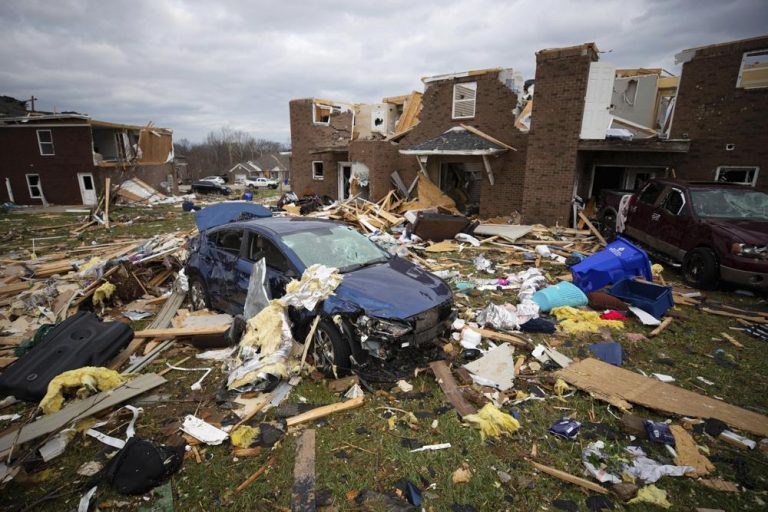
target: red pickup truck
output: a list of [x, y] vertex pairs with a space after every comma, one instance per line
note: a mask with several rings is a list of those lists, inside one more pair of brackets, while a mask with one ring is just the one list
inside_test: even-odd
[[[745, 186], [714, 182], [686, 182], [670, 179], [651, 179], [636, 193], [621, 191], [602, 191], [599, 219], [606, 233], [618, 232], [646, 246], [666, 259], [682, 265], [683, 277], [688, 284], [701, 289], [711, 288], [721, 281], [768, 291], [768, 195]], [[626, 216], [622, 231], [620, 206], [621, 197], [632, 194], [625, 206]]]

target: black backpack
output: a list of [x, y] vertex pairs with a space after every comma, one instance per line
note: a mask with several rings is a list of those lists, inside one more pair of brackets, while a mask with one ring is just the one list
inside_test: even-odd
[[103, 470], [101, 474], [101, 480], [105, 481], [121, 494], [142, 494], [152, 489], [181, 468], [184, 456], [184, 447], [170, 447], [158, 445], [148, 440], [131, 437], [124, 446], [112, 459]]

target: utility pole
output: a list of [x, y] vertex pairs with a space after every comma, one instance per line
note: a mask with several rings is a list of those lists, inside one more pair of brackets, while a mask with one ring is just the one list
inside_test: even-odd
[[35, 112], [35, 101], [39, 99], [32, 95], [28, 101], [29, 101], [31, 105], [30, 112]]

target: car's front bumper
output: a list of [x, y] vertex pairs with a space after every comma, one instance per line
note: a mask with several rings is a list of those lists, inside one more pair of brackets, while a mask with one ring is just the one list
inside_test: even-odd
[[725, 266], [720, 266], [720, 276], [721, 280], [734, 284], [758, 289], [762, 291], [768, 291], [768, 273], [762, 272], [747, 271]]

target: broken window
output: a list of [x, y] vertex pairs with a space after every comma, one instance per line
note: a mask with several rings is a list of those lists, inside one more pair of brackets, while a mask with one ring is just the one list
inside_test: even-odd
[[239, 255], [241, 246], [242, 234], [243, 234], [241, 230], [222, 230], [215, 234], [216, 239], [215, 240], [216, 247], [224, 251], [234, 255]]
[[324, 180], [324, 166], [322, 161], [312, 161], [312, 178], [315, 180]]
[[26, 179], [28, 187], [29, 193], [30, 198], [42, 198], [42, 192], [41, 187], [40, 178], [38, 174], [26, 174]]
[[751, 186], [756, 184], [759, 168], [757, 167], [731, 167], [721, 166], [717, 168], [715, 180], [720, 182], [733, 183]]
[[92, 127], [92, 134], [94, 158], [96, 165], [100, 162], [130, 161], [140, 157], [139, 150], [139, 138], [140, 134], [139, 130], [126, 130], [109, 127], [102, 127], [97, 125]]
[[313, 124], [322, 124], [326, 125], [330, 124], [330, 118], [333, 111], [333, 107], [328, 105], [324, 105], [315, 103], [313, 106]]
[[664, 201], [663, 208], [673, 215], [679, 215], [683, 212], [683, 208], [685, 204], [685, 199], [683, 194], [681, 190], [676, 189], [672, 189], [669, 193]]
[[768, 49], [764, 49], [744, 53], [742, 59], [741, 65], [737, 81], [736, 87], [746, 89], [763, 88], [768, 87]]
[[45, 156], [52, 156], [55, 154], [54, 149], [54, 145], [51, 130], [36, 130], [37, 136], [40, 153], [40, 155]]
[[477, 82], [467, 82], [454, 84], [452, 118], [457, 119], [470, 118], [474, 117], [475, 113]]

